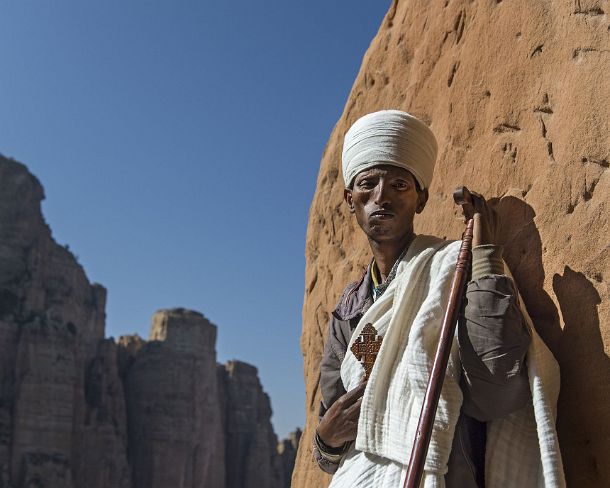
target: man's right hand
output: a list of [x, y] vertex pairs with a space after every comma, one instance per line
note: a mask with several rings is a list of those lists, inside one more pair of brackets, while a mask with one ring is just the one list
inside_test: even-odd
[[360, 410], [362, 399], [366, 385], [366, 381], [362, 381], [357, 387], [338, 398], [325, 413], [321, 420], [317, 430], [319, 436], [323, 443], [330, 447], [337, 448], [356, 438]]

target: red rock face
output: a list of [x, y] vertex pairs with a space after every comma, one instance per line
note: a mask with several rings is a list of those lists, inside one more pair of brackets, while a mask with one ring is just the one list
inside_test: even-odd
[[319, 365], [329, 316], [343, 287], [357, 277], [370, 258], [368, 247], [342, 201], [343, 185], [340, 169], [342, 142], [345, 132], [358, 117], [379, 109], [398, 108], [415, 114], [430, 125], [439, 141], [439, 156], [426, 210], [415, 219], [416, 231], [454, 239], [460, 237], [462, 225], [451, 197], [454, 187], [462, 184], [491, 198], [503, 220], [502, 233], [505, 255], [538, 330], [560, 362], [562, 373], [558, 426], [569, 486], [592, 487], [610, 485], [610, 411], [607, 407], [610, 390], [610, 324], [608, 235], [610, 136], [610, 35], [606, 1], [513, 2], [452, 0], [436, 1], [412, 0], [393, 3], [367, 53], [341, 117], [331, 135], [320, 166], [316, 192], [310, 211], [306, 250], [307, 261], [301, 345], [304, 354], [307, 391], [307, 422], [293, 477], [293, 487], [325, 487], [330, 479], [311, 462], [311, 437], [317, 421]]

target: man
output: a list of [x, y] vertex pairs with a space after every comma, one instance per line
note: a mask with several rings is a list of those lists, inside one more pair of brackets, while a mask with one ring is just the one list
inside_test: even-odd
[[[324, 472], [335, 473], [331, 486], [361, 487], [402, 486], [415, 430], [459, 246], [430, 236], [416, 236], [413, 231], [413, 218], [425, 208], [438, 148], [432, 131], [416, 118], [402, 111], [388, 110], [369, 114], [356, 121], [345, 136], [342, 162], [346, 204], [367, 237], [374, 258], [361, 279], [346, 287], [332, 316], [322, 361], [320, 382], [323, 399], [314, 444], [314, 456]], [[563, 475], [554, 424], [554, 411], [558, 390], [558, 371], [556, 363], [531, 326], [521, 305], [512, 278], [505, 274], [501, 248], [495, 240], [497, 217], [479, 194], [474, 196], [474, 222], [472, 277], [467, 289], [463, 323], [459, 326], [439, 404], [422, 485], [468, 488], [487, 486], [564, 486]], [[363, 380], [364, 370], [350, 349], [366, 324], [371, 324], [383, 341], [368, 382]], [[519, 466], [519, 474], [508, 471]]]

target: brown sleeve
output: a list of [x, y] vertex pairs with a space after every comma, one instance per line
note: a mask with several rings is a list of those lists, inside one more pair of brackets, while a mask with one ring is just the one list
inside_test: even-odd
[[464, 394], [463, 413], [481, 421], [487, 421], [507, 415], [524, 406], [531, 399], [525, 357], [531, 338], [518, 304], [518, 296], [513, 280], [504, 273], [501, 246], [479, 246], [473, 250], [473, 270], [472, 281], [468, 284], [464, 317], [458, 328], [458, 338], [463, 371], [462, 380], [462, 389]]
[[340, 374], [341, 364], [345, 356], [347, 348], [347, 339], [344, 335], [343, 331], [342, 322], [333, 315], [330, 320], [327, 341], [326, 341], [320, 366], [320, 387], [325, 410], [330, 407], [336, 400], [346, 392], [343, 386]]
[[314, 458], [317, 463], [319, 468], [323, 471], [329, 474], [334, 474], [337, 470], [340, 463], [340, 459], [333, 461], [329, 459], [324, 457], [318, 448], [315, 442], [315, 437], [312, 443], [312, 450]]
[[[345, 355], [347, 348], [346, 339], [342, 330], [342, 322], [333, 315], [329, 323], [329, 327], [328, 336], [326, 341], [320, 366], [320, 387], [322, 395], [322, 402], [320, 403], [319, 418], [320, 420], [328, 408], [341, 396], [346, 392], [343, 386], [340, 374], [341, 363]], [[324, 457], [314, 443], [313, 446], [313, 455], [320, 468], [327, 473], [332, 474], [338, 469], [339, 462], [332, 462]]]

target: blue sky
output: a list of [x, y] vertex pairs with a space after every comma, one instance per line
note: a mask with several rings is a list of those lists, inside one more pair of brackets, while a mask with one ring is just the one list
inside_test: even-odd
[[305, 421], [302, 355], [299, 346], [304, 279], [304, 247], [308, 213], [324, 146], [341, 112], [365, 52], [389, 6], [389, 1], [342, 0], [278, 1], [106, 1], [101, 2], [12, 0], [0, 3], [0, 153], [25, 163], [45, 186], [44, 214], [58, 243], [70, 245], [91, 280], [108, 287], [107, 336], [137, 333], [147, 338], [151, 316], [157, 309], [180, 306], [200, 311], [218, 326], [218, 360], [239, 359], [257, 365], [263, 386], [271, 397], [276, 431], [281, 438]]

